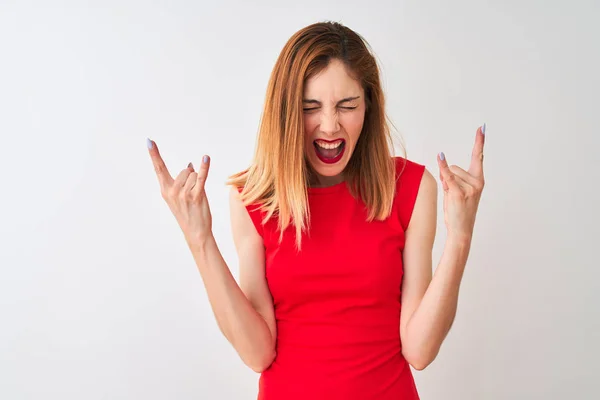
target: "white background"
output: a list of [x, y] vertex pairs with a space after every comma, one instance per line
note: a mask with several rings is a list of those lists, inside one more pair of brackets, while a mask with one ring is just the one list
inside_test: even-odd
[[[600, 107], [599, 3], [594, 1], [350, 1], [246, 2], [154, 1], [38, 2], [1, 0], [0, 13], [0, 399], [255, 399], [258, 376], [243, 364], [216, 326], [199, 274], [177, 224], [162, 199], [145, 145], [146, 136], [156, 140], [173, 175], [208, 152], [213, 160], [207, 187], [213, 213], [214, 235], [235, 276], [239, 273], [229, 225], [226, 177], [246, 167], [251, 160], [267, 82], [278, 53], [292, 34], [310, 23], [333, 19], [349, 26], [369, 40], [381, 64], [388, 113], [405, 142], [409, 159], [425, 164], [437, 178], [436, 153], [444, 151], [449, 161], [467, 168], [476, 127], [487, 122], [486, 181], [471, 252], [460, 293], [458, 315], [435, 363], [415, 376], [422, 399], [600, 399], [598, 379], [600, 292], [597, 256], [600, 159], [597, 120]], [[440, 209], [433, 264], [438, 262], [446, 235]]]

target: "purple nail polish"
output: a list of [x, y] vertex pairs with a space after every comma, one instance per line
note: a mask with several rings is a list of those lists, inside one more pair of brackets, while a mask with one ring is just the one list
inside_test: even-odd
[[152, 141], [151, 141], [148, 137], [146, 141], [148, 149], [152, 149], [153, 145]]
[[484, 123], [481, 128], [482, 135], [483, 134], [485, 135], [486, 124]]
[[444, 152], [441, 152], [440, 154], [440, 158], [443, 162], [445, 160], [445, 156]]
[[203, 158], [203, 163], [207, 163], [208, 161], [208, 156], [205, 155]]

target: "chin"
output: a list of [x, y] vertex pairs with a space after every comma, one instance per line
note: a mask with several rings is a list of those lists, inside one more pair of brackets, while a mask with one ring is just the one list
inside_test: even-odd
[[[314, 159], [309, 157], [308, 161], [313, 172], [318, 176], [320, 181], [322, 181], [324, 177], [327, 181], [332, 178], [341, 177], [346, 166], [348, 162], [345, 157], [334, 164], [326, 164], [320, 161], [318, 158]], [[338, 179], [333, 179], [334, 181], [338, 181]]]
[[340, 164], [333, 166], [329, 166], [315, 165], [315, 163], [311, 164], [313, 170], [318, 174], [324, 177], [334, 177], [339, 175], [344, 171], [346, 164], [346, 163]]

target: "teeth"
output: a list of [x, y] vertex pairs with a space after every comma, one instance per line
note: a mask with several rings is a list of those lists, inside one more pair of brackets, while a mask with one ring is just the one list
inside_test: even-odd
[[326, 149], [335, 149], [339, 147], [342, 143], [344, 141], [341, 141], [341, 140], [335, 143], [329, 143], [318, 140], [317, 139], [316, 144], [320, 147]]

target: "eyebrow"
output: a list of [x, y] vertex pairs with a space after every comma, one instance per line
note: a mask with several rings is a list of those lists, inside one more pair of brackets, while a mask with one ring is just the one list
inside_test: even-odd
[[[356, 96], [354, 97], [348, 97], [341, 100], [337, 102], [337, 105], [354, 100], [356, 100], [360, 98], [360, 96]], [[304, 98], [303, 103], [310, 104], [314, 104], [321, 105], [321, 102], [317, 100], [313, 99], [305, 99]]]

